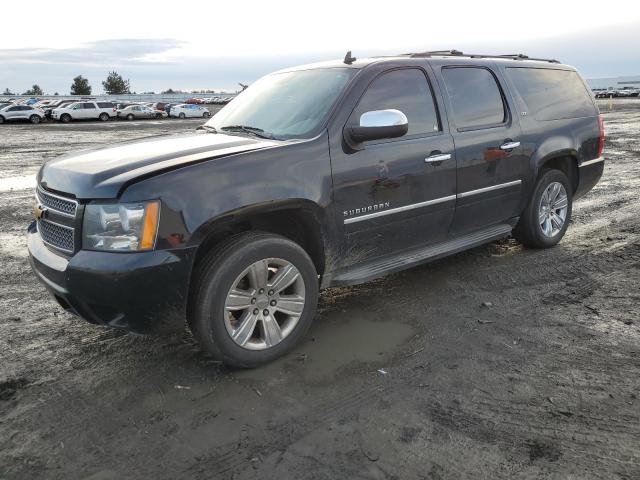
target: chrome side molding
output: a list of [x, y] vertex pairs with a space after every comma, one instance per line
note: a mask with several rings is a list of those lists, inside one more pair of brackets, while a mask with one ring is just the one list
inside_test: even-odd
[[604, 157], [598, 157], [598, 158], [584, 162], [579, 165], [580, 168], [586, 166], [598, 163], [604, 161]]
[[423, 202], [412, 204], [386, 210], [382, 210], [372, 213], [344, 219], [344, 224], [350, 224], [383, 216], [402, 212], [418, 208], [450, 201], [460, 198], [468, 197], [474, 195], [509, 187], [520, 185], [522, 182], [521, 179], [509, 182], [479, 189], [465, 192], [455, 195], [451, 195], [430, 200]]

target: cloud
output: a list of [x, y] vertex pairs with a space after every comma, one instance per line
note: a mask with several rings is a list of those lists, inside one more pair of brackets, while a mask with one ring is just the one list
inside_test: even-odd
[[72, 65], [95, 66], [108, 65], [115, 66], [135, 64], [142, 62], [149, 64], [158, 63], [167, 63], [168, 59], [162, 56], [169, 52], [184, 46], [184, 42], [169, 38], [162, 38], [158, 39], [125, 39], [103, 40], [85, 43], [77, 47], [60, 49], [38, 48], [6, 49], [0, 50], [0, 62], [18, 64]]
[[[213, 88], [236, 89], [238, 82], [251, 83], [264, 74], [290, 66], [330, 59], [342, 58], [345, 52], [331, 48], [310, 53], [274, 51], [272, 55], [257, 54], [232, 56], [231, 52], [194, 54], [193, 45], [174, 38], [122, 39], [86, 42], [77, 47], [60, 49], [42, 48], [0, 49], [0, 91], [7, 87], [21, 93], [36, 82], [48, 93], [58, 92], [67, 94], [73, 77], [81, 74], [90, 80], [94, 94], [102, 93], [101, 82], [110, 70], [116, 70], [131, 81], [132, 90], [139, 92], [164, 90], [168, 88], [180, 89]], [[510, 38], [508, 42], [482, 39], [461, 41], [455, 44], [391, 45], [376, 45], [353, 52], [356, 57], [412, 51], [434, 50], [455, 48], [465, 51], [491, 54], [512, 53], [524, 53], [534, 57], [556, 58], [579, 69], [585, 77], [610, 77], [624, 75], [640, 75], [640, 24], [636, 21], [613, 27], [600, 27], [568, 34], [557, 34], [538, 39]]]

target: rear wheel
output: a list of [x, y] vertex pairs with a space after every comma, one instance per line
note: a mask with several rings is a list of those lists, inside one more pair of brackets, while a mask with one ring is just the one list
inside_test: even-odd
[[109, 116], [108, 114], [103, 112], [99, 116], [99, 120], [103, 121], [107, 121], [109, 120]]
[[5, 118], [1, 115], [0, 116], [0, 124], [3, 124], [5, 122]]
[[64, 114], [60, 116], [60, 121], [64, 123], [69, 123], [71, 120], [71, 116], [68, 114]]
[[543, 172], [536, 183], [533, 194], [513, 232], [516, 239], [528, 247], [537, 248], [548, 248], [557, 244], [563, 237], [570, 221], [572, 210], [572, 191], [570, 183], [566, 175], [561, 170], [548, 170]]
[[245, 368], [250, 368], [273, 360], [285, 354], [301, 340], [313, 320], [318, 296], [318, 279], [314, 264], [304, 250], [297, 244], [283, 237], [267, 233], [249, 232], [231, 238], [206, 256], [197, 270], [189, 318], [190, 327], [203, 348], [228, 365]]
[[162, 114], [160, 113], [156, 113], [155, 116], [156, 119], [160, 119], [162, 118]]

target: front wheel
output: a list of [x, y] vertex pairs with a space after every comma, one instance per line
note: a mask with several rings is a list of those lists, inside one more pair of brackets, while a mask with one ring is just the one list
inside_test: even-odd
[[31, 115], [29, 119], [29, 121], [33, 124], [39, 124], [41, 120], [41, 118], [37, 115]]
[[248, 232], [231, 238], [206, 256], [197, 268], [189, 316], [189, 324], [195, 336], [203, 348], [228, 365], [244, 368], [251, 368], [271, 361], [285, 354], [301, 340], [308, 329], [315, 314], [318, 295], [318, 279], [315, 267], [308, 255], [299, 245], [281, 236], [258, 232]]
[[69, 123], [71, 120], [71, 116], [68, 114], [64, 114], [60, 117], [60, 121], [63, 123]]
[[0, 116], [0, 124], [3, 124], [5, 122], [5, 118], [1, 115]]
[[204, 112], [203, 114], [203, 118], [209, 118], [211, 114], [209, 113], [211, 112]]
[[185, 113], [180, 113], [179, 116], [180, 119], [185, 119], [186, 117]]
[[572, 211], [572, 191], [570, 183], [566, 175], [561, 170], [546, 170], [540, 177], [536, 183], [533, 194], [513, 232], [515, 238], [526, 246], [534, 248], [548, 248], [557, 244], [563, 237], [568, 227]]
[[133, 120], [134, 120], [134, 115], [132, 114], [128, 114], [126, 117], [126, 119], [130, 121]]

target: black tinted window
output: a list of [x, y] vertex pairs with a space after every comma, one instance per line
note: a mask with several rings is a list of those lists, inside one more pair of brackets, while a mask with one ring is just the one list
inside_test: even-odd
[[403, 69], [386, 73], [377, 78], [369, 87], [351, 116], [350, 124], [357, 125], [362, 114], [368, 111], [388, 109], [396, 109], [402, 111], [407, 117], [409, 124], [409, 129], [407, 135], [431, 133], [440, 129], [433, 97], [427, 79], [422, 71], [415, 69]]
[[10, 108], [6, 111], [19, 111], [20, 109], [19, 107], [15, 106]]
[[104, 102], [99, 102], [98, 104], [99, 108], [113, 108], [113, 104], [112, 103]]
[[86, 109], [95, 109], [95, 105], [92, 103], [83, 103], [83, 108]]
[[590, 116], [595, 115], [595, 108], [591, 100], [589, 93], [576, 72], [563, 70], [531, 68], [507, 68], [508, 74], [527, 106], [528, 114], [539, 120], [549, 120]]
[[454, 120], [458, 129], [476, 128], [504, 123], [506, 116], [505, 108], [500, 90], [493, 75], [489, 70], [482, 68], [475, 68], [462, 67], [458, 68], [444, 68], [442, 72], [448, 94], [452, 104]]

